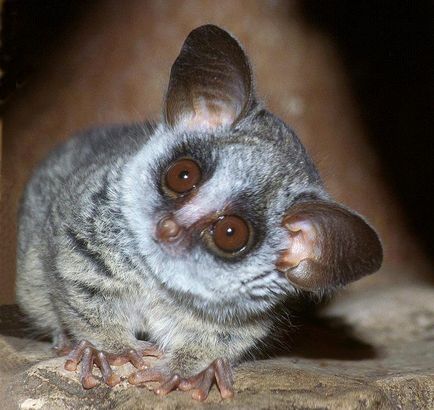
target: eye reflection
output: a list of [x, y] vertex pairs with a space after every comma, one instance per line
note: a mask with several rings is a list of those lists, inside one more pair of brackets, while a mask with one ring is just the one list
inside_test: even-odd
[[182, 159], [175, 162], [170, 166], [166, 172], [165, 181], [167, 187], [172, 191], [179, 194], [183, 194], [188, 192], [193, 189], [201, 182], [202, 178], [202, 174], [201, 170], [199, 166], [194, 160], [188, 159]]
[[233, 215], [222, 216], [214, 225], [213, 230], [213, 239], [216, 246], [221, 250], [225, 252], [236, 252], [242, 250], [248, 243], [250, 237], [250, 233], [248, 225], [241, 217]]

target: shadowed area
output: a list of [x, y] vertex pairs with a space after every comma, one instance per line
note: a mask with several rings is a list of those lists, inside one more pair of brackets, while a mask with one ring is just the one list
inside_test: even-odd
[[[277, 356], [266, 360], [248, 361], [239, 366], [235, 373], [235, 398], [224, 402], [225, 408], [292, 408], [296, 409], [317, 408], [353, 408], [359, 402], [367, 408], [433, 408], [434, 370], [432, 359], [434, 344], [434, 291], [423, 287], [397, 286], [360, 292], [356, 296], [344, 292], [333, 302], [321, 307], [321, 314], [310, 312], [292, 322], [290, 336], [283, 342]], [[63, 408], [66, 402], [71, 408], [86, 406], [90, 408], [141, 408], [152, 409], [191, 408], [192, 402], [188, 393], [174, 392], [163, 398], [157, 397], [147, 389], [129, 385], [126, 379], [133, 370], [132, 365], [115, 366], [114, 371], [123, 378], [120, 384], [112, 389], [104, 385], [87, 391], [82, 388], [77, 372], [68, 372], [63, 369], [65, 359], [54, 356], [49, 343], [29, 339], [20, 314], [14, 306], [0, 307], [0, 395], [3, 399], [2, 408], [10, 409], [32, 405], [40, 405], [47, 408]], [[214, 386], [206, 404], [212, 408], [222, 403], [219, 395]]]
[[[271, 357], [289, 356], [313, 359], [359, 360], [376, 358], [378, 354], [374, 346], [355, 336], [353, 327], [345, 322], [342, 317], [322, 317], [317, 310], [310, 307], [305, 314], [299, 313], [291, 322], [291, 326], [288, 326], [287, 335], [273, 348]], [[49, 337], [38, 337], [25, 316], [16, 305], [3, 305], [1, 309], [2, 317], [0, 329], [0, 335], [26, 339], [34, 339], [40, 341], [51, 342]], [[138, 340], [149, 340], [148, 336], [144, 333], [137, 334]], [[267, 357], [271, 356], [268, 352]]]
[[421, 237], [428, 256], [434, 257], [434, 243], [431, 239], [434, 228], [434, 221], [431, 215], [432, 210], [431, 191], [427, 186], [427, 181], [432, 181], [434, 176], [432, 161], [434, 154], [433, 134], [434, 124], [434, 71], [434, 2], [425, 0], [414, 3], [403, 1], [373, 1], [353, 2], [334, 0], [325, 2], [308, 0], [300, 3], [302, 12], [307, 21], [331, 38], [338, 47], [350, 79], [363, 121], [367, 127], [370, 142], [383, 162], [383, 169], [388, 183], [393, 189], [406, 211], [414, 231]]
[[288, 345], [291, 346], [290, 351], [291, 356], [315, 359], [356, 360], [376, 359], [380, 354], [375, 347], [354, 334], [354, 328], [345, 322], [344, 318], [340, 317], [321, 317], [312, 313], [306, 317], [295, 319], [300, 322], [292, 336], [289, 336]]

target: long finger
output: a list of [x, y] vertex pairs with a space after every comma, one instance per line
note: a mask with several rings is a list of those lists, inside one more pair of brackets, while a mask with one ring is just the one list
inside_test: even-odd
[[92, 375], [93, 361], [93, 355], [92, 348], [86, 346], [83, 356], [81, 360], [80, 374], [80, 378], [82, 385], [85, 389], [91, 389], [99, 384], [98, 380]]
[[113, 372], [105, 354], [102, 352], [98, 352], [96, 357], [97, 361], [97, 365], [99, 368], [101, 372], [104, 381], [108, 386], [112, 387], [116, 385], [121, 381], [120, 377]]
[[66, 361], [64, 366], [65, 370], [74, 371], [76, 370], [78, 364], [82, 359], [84, 351], [86, 347], [90, 346], [90, 343], [85, 340], [82, 340], [69, 354]]
[[222, 399], [231, 398], [234, 396], [233, 383], [233, 377], [232, 370], [228, 361], [224, 359], [217, 359], [214, 364], [215, 372], [215, 376], [218, 388], [219, 388]]

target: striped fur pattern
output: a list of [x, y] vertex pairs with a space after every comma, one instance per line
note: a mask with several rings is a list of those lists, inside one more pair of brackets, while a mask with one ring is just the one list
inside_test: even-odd
[[[300, 195], [322, 195], [322, 190], [317, 173], [294, 133], [282, 122], [263, 109], [257, 108], [236, 128], [229, 131], [187, 133], [148, 123], [91, 130], [75, 137], [57, 149], [38, 167], [26, 188], [20, 210], [17, 291], [18, 302], [37, 327], [53, 335], [66, 333], [75, 340], [86, 339], [101, 349], [112, 352], [140, 346], [136, 335], [145, 334], [173, 357], [171, 367], [187, 372], [201, 370], [215, 358], [223, 356], [236, 360], [254, 347], [257, 341], [267, 336], [273, 324], [272, 311], [293, 289], [284, 276], [275, 270], [274, 263], [287, 240], [280, 218], [290, 202]], [[157, 221], [172, 205], [159, 189], [159, 174], [174, 156], [194, 155], [209, 171], [208, 178], [193, 200], [176, 211], [179, 217], [191, 222], [205, 212], [221, 209], [229, 204], [255, 221], [257, 242], [251, 252], [241, 260], [225, 261], [210, 253], [200, 242], [186, 254], [170, 255], [154, 240], [153, 232]], [[191, 363], [187, 359], [188, 353], [198, 359]]]
[[[238, 43], [224, 31], [213, 26], [204, 26], [190, 35], [173, 69], [164, 111], [165, 119], [158, 124], [144, 123], [92, 129], [74, 137], [53, 151], [35, 171], [24, 192], [19, 216], [18, 251], [17, 300], [36, 327], [56, 338], [64, 334], [74, 341], [86, 339], [99, 349], [114, 353], [130, 348], [139, 348], [143, 335], [166, 352], [162, 365], [187, 377], [204, 369], [216, 358], [224, 357], [235, 363], [257, 347], [272, 331], [277, 311], [288, 297], [297, 295], [297, 290], [275, 266], [281, 252], [288, 248], [288, 233], [282, 222], [286, 210], [299, 200], [328, 199], [314, 165], [292, 129], [264, 108], [254, 96], [249, 63]], [[190, 226], [207, 215], [227, 209], [247, 219], [253, 228], [253, 244], [248, 253], [237, 258], [225, 259], [211, 250], [200, 237], [192, 237], [188, 246], [167, 248], [155, 238], [156, 224], [166, 215], [174, 215], [183, 226]], [[168, 197], [162, 188], [162, 176], [173, 160], [192, 157], [202, 168], [203, 181], [193, 196], [181, 201]]]

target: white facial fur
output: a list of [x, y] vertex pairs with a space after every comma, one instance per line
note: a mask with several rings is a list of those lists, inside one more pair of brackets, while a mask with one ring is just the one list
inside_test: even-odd
[[[177, 136], [160, 126], [140, 152], [128, 165], [125, 171], [123, 181], [125, 206], [123, 208], [131, 229], [136, 235], [137, 245], [151, 268], [153, 274], [158, 281], [172, 291], [193, 296], [192, 303], [199, 307], [213, 309], [224, 307], [229, 312], [259, 313], [282, 298], [284, 294], [292, 289], [291, 285], [275, 268], [275, 262], [279, 252], [287, 247], [287, 235], [284, 227], [274, 226], [272, 238], [268, 236], [259, 248], [253, 251], [239, 262], [229, 263], [214, 256], [202, 246], [194, 246], [185, 250], [181, 255], [170, 255], [154, 238], [155, 226], [163, 215], [160, 210], [160, 198], [155, 186], [155, 181], [151, 181], [152, 169], [160, 158], [168, 156], [177, 142]], [[233, 178], [233, 167], [244, 167], [240, 160], [238, 163], [217, 165], [215, 172], [210, 179], [200, 186], [193, 198], [175, 212], [175, 218], [182, 226], [189, 226], [203, 216], [223, 210], [233, 195], [241, 191], [247, 181]]]

